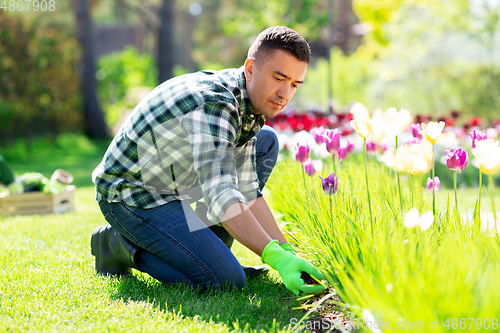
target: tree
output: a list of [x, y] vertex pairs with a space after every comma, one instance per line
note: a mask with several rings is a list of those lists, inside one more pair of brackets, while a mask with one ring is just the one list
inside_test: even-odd
[[158, 32], [158, 61], [157, 59], [159, 74], [158, 80], [160, 84], [169, 79], [173, 76], [173, 68], [175, 64], [174, 33], [174, 22], [175, 0], [163, 0], [159, 14], [160, 18], [160, 24]]
[[92, 19], [90, 14], [87, 0], [74, 0], [73, 4], [76, 17], [78, 39], [82, 50], [81, 69], [82, 92], [83, 98], [83, 110], [85, 122], [85, 132], [91, 138], [107, 138], [109, 131], [100, 108], [96, 92], [95, 63], [95, 59], [94, 42], [92, 36]]

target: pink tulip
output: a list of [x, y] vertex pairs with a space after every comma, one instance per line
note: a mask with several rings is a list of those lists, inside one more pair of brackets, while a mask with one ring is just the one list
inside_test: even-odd
[[307, 143], [302, 144], [302, 143], [297, 142], [296, 146], [295, 147], [295, 157], [297, 162], [302, 163], [303, 163], [308, 159], [310, 147], [309, 146]]
[[472, 141], [472, 146], [470, 147], [475, 148], [476, 146], [476, 141], [479, 141], [486, 140], [487, 137], [486, 132], [485, 130], [481, 131], [478, 131], [474, 129], [472, 130], [474, 131], [470, 132], [470, 136]]
[[420, 142], [421, 141], [417, 138], [415, 138], [406, 142], [405, 143], [404, 145], [419, 144]]
[[[427, 182], [427, 188], [430, 190], [432, 190], [433, 184], [432, 178], [430, 177], [428, 177]], [[435, 176], [437, 177], [434, 177], [435, 181], [435, 189], [436, 191], [439, 190], [440, 182], [439, 177]]]
[[351, 138], [347, 138], [346, 141], [346, 147], [347, 153], [352, 153], [354, 150], [355, 146], [354, 142]]
[[312, 135], [315, 140], [317, 144], [321, 144], [327, 141], [327, 138], [325, 134], [325, 129], [322, 125], [321, 127], [314, 128], [312, 132]]
[[309, 157], [303, 164], [303, 168], [304, 172], [310, 176], [313, 176], [315, 173], [315, 169], [312, 161]]
[[338, 177], [334, 174], [336, 173], [331, 173], [329, 176], [324, 179], [320, 176], [319, 176], [322, 182], [322, 187], [325, 193], [330, 195], [336, 193], [338, 188]]
[[334, 153], [338, 151], [340, 143], [340, 139], [341, 135], [340, 131], [337, 129], [332, 130], [329, 129], [325, 130], [325, 136], [329, 139], [325, 141], [326, 143], [326, 148], [329, 153]]
[[376, 152], [377, 146], [377, 144], [373, 142], [369, 141], [368, 141], [366, 145], [366, 148], [367, 152]]
[[468, 160], [468, 154], [465, 150], [460, 147], [454, 147], [449, 150], [445, 150], [444, 155], [445, 153], [445, 157], [446, 163], [449, 169], [456, 171], [461, 171], [464, 169], [467, 164]]
[[337, 150], [339, 160], [342, 160], [346, 158], [347, 152], [347, 148], [343, 146], [341, 146], [338, 151]]
[[413, 136], [418, 139], [421, 140], [422, 138], [422, 134], [420, 134], [419, 130], [421, 130], [421, 124], [419, 123], [415, 123], [417, 124], [411, 124], [412, 132]]

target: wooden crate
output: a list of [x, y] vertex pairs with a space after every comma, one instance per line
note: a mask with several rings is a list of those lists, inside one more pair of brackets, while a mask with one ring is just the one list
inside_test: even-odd
[[0, 194], [0, 212], [2, 216], [23, 215], [46, 214], [59, 214], [74, 211], [74, 194], [75, 186], [69, 184], [64, 191], [58, 194], [45, 194], [41, 192], [29, 192], [17, 195], [7, 195], [4, 193]]

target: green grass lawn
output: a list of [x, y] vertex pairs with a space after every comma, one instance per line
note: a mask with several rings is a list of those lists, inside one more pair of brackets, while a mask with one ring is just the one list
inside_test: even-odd
[[[44, 332], [48, 331], [67, 332], [227, 332], [235, 331], [254, 332], [289, 332], [289, 323], [294, 318], [300, 319], [305, 312], [292, 308], [301, 306], [292, 293], [284, 288], [276, 272], [272, 272], [269, 276], [248, 281], [243, 291], [216, 291], [201, 295], [187, 285], [162, 285], [145, 274], [135, 271], [137, 277], [119, 280], [97, 276], [94, 269], [94, 258], [90, 252], [90, 237], [94, 228], [103, 224], [104, 220], [94, 200], [94, 190], [90, 179], [92, 170], [99, 162], [106, 147], [106, 142], [91, 142], [86, 144], [86, 149], [55, 150], [17, 159], [10, 156], [9, 161], [17, 175], [27, 172], [40, 172], [49, 177], [56, 168], [66, 169], [74, 175], [77, 188], [75, 194], [76, 212], [56, 215], [7, 217], [0, 219], [0, 332]], [[243, 265], [260, 264], [260, 258], [239, 244], [235, 244], [232, 250]]]

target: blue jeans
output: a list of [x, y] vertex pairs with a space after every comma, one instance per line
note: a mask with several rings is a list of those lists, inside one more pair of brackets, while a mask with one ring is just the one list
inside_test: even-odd
[[[106, 201], [100, 201], [99, 206], [107, 222], [116, 230], [140, 248], [134, 257], [137, 268], [164, 283], [173, 283], [180, 282], [187, 283], [195, 287], [199, 287], [202, 292], [212, 288], [236, 287], [241, 290], [245, 284], [245, 275], [241, 266], [230, 250], [218, 236], [207, 227], [190, 233], [187, 221], [193, 219], [200, 219], [187, 202], [173, 201], [158, 207], [147, 209], [129, 206], [122, 203], [110, 203]], [[279, 150], [276, 134], [269, 126], [265, 126], [257, 135], [256, 150], [257, 173], [259, 178], [259, 185], [262, 190], [276, 162]]]

